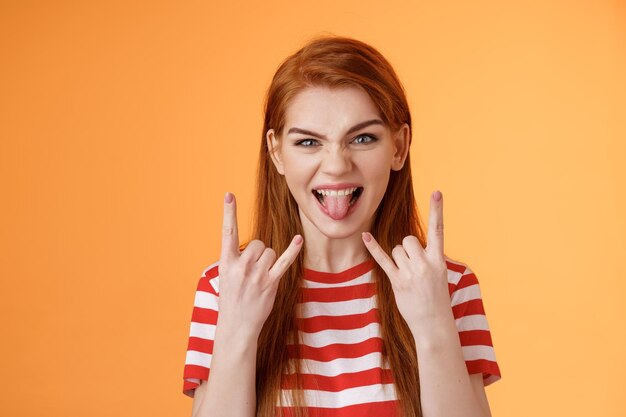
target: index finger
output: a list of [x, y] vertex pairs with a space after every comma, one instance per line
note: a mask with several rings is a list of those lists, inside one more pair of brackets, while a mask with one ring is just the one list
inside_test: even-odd
[[239, 254], [239, 245], [238, 230], [236, 212], [236, 203], [234, 195], [227, 191], [224, 200], [223, 224], [222, 229], [222, 238], [221, 255], [222, 259], [235, 256]]
[[397, 274], [398, 268], [394, 262], [384, 251], [378, 243], [374, 238], [369, 232], [363, 232], [362, 235], [362, 239], [366, 247], [372, 256], [385, 272], [390, 279], [393, 279]]
[[269, 271], [269, 275], [272, 280], [278, 280], [295, 260], [302, 247], [303, 238], [299, 235], [295, 235], [288, 247], [281, 255], [272, 266]]

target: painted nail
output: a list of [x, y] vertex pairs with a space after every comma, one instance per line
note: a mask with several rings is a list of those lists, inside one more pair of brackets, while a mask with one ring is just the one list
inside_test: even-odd
[[225, 195], [225, 202], [229, 204], [232, 203], [233, 199], [233, 194], [229, 192], [228, 191]]
[[433, 197], [435, 201], [440, 201], [442, 197], [442, 193], [438, 190], [437, 190], [433, 193]]
[[363, 240], [366, 242], [370, 242], [372, 239], [372, 235], [368, 232], [363, 232], [362, 235]]

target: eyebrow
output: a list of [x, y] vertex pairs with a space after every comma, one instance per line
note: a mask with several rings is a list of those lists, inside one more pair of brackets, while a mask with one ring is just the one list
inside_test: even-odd
[[[384, 125], [381, 119], [373, 119], [366, 121], [362, 122], [350, 128], [345, 134], [349, 134], [360, 130], [371, 125]], [[327, 139], [325, 136], [308, 130], [295, 127], [290, 128], [286, 135], [293, 133], [297, 133], [309, 135], [317, 137], [323, 139]]]

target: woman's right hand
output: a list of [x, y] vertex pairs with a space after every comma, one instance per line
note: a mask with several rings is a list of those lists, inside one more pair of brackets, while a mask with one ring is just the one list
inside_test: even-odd
[[274, 250], [259, 240], [251, 240], [240, 254], [239, 244], [235, 196], [230, 193], [226, 193], [224, 203], [224, 209], [221, 256], [219, 266], [219, 314], [218, 319], [219, 327], [249, 332], [250, 335], [257, 337], [272, 308], [280, 278], [294, 261], [302, 247], [303, 239], [299, 234], [295, 236], [288, 247], [278, 259]]
[[253, 417], [256, 413], [256, 393], [255, 388], [256, 360], [258, 337], [265, 322], [272, 308], [280, 278], [294, 261], [302, 247], [303, 240], [301, 236], [296, 235], [284, 253], [276, 260], [276, 252], [258, 240], [252, 240], [240, 254], [235, 199], [233, 194], [227, 193], [225, 198], [220, 262], [218, 268], [219, 279], [218, 292], [218, 314], [210, 360], [210, 378], [195, 389], [192, 416], [222, 416]]

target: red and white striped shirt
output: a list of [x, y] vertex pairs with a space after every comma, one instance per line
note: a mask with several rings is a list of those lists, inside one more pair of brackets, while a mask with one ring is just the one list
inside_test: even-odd
[[[377, 304], [376, 284], [372, 272], [374, 261], [370, 260], [339, 273], [326, 273], [305, 269], [303, 277], [303, 298], [298, 310], [297, 324], [303, 343], [300, 360], [304, 396], [310, 416], [330, 417], [381, 416], [398, 416], [398, 406], [391, 370], [382, 355], [383, 346]], [[466, 265], [446, 258], [451, 305], [458, 330], [467, 369], [470, 374], [482, 373], [485, 386], [501, 378], [493, 349], [491, 337], [483, 306], [479, 285], [475, 275]], [[218, 310], [219, 280], [217, 262], [206, 269], [199, 281], [196, 293], [185, 365], [183, 392], [190, 397], [201, 380], [208, 380]], [[288, 373], [283, 376], [282, 387], [283, 404], [289, 404], [288, 390], [293, 387], [294, 377]], [[295, 350], [289, 349], [290, 361], [297, 360]], [[290, 415], [289, 410], [285, 409], [285, 415]]]

